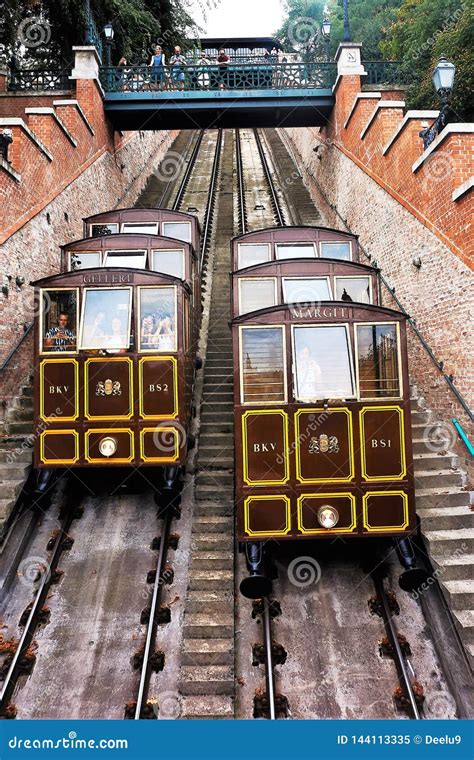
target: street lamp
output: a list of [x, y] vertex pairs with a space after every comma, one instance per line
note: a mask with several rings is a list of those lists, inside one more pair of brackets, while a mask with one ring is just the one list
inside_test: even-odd
[[111, 65], [111, 48], [114, 36], [114, 30], [111, 22], [110, 22], [104, 26], [103, 31], [105, 37], [106, 43], [106, 48], [107, 66], [110, 67]]
[[442, 55], [433, 73], [432, 78], [434, 87], [441, 101], [441, 107], [439, 115], [433, 124], [420, 131], [419, 135], [423, 140], [425, 151], [429, 146], [448, 123], [451, 109], [449, 103], [450, 96], [454, 87], [456, 68], [454, 64], [446, 60], [445, 56]]
[[331, 23], [329, 19], [325, 18], [322, 23], [321, 29], [325, 44], [326, 50], [326, 59], [328, 63], [330, 60], [330, 41]]
[[349, 21], [349, 17], [348, 0], [343, 0], [344, 25], [343, 41], [351, 41], [351, 37]]

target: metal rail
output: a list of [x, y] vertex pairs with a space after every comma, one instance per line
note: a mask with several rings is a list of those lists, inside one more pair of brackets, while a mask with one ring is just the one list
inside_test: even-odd
[[56, 569], [63, 551], [63, 544], [68, 534], [75, 516], [75, 505], [71, 504], [63, 523], [55, 540], [47, 570], [42, 575], [25, 627], [2, 686], [0, 693], [0, 712], [4, 713], [13, 693], [20, 669], [21, 660], [32, 642], [39, 620], [40, 613], [50, 588], [54, 572]]
[[217, 138], [216, 147], [211, 174], [209, 191], [204, 220], [203, 231], [201, 239], [200, 260], [202, 266], [204, 262], [211, 238], [216, 196], [217, 182], [222, 150], [222, 144], [223, 134], [222, 129], [219, 129]]
[[166, 557], [166, 551], [168, 547], [170, 529], [172, 518], [172, 511], [168, 510], [163, 520], [163, 525], [156, 567], [156, 572], [151, 603], [149, 621], [147, 631], [145, 646], [134, 719], [137, 720], [141, 718], [143, 710], [147, 703], [148, 694], [151, 670], [150, 658], [154, 651], [154, 647], [158, 625], [157, 620], [157, 615], [163, 582], [162, 574]]
[[179, 211], [190, 179], [195, 166], [204, 135], [204, 130], [201, 130], [193, 149], [187, 165], [185, 173], [178, 189], [176, 197], [172, 206], [172, 211]]
[[258, 130], [257, 128], [254, 128], [253, 132], [265, 176], [269, 189], [272, 208], [277, 224], [277, 226], [282, 227], [286, 226], [286, 223], [281, 205], [277, 195], [270, 169], [263, 147]]
[[236, 147], [237, 180], [238, 204], [238, 212], [240, 233], [245, 235], [248, 231], [247, 214], [245, 196], [245, 191], [241, 145], [240, 129], [235, 129]]
[[263, 611], [262, 615], [264, 631], [265, 667], [265, 673], [267, 688], [267, 695], [269, 703], [269, 720], [277, 720], [276, 699], [275, 677], [272, 650], [271, 620], [270, 609], [270, 602], [267, 596], [263, 600]]
[[385, 629], [389, 638], [394, 654], [394, 659], [401, 688], [409, 702], [412, 714], [412, 718], [417, 720], [421, 719], [406, 661], [399, 642], [395, 625], [393, 619], [383, 582], [383, 575], [378, 571], [373, 571], [372, 576], [377, 596], [380, 600], [382, 604], [381, 610]]
[[24, 327], [24, 332], [17, 341], [4, 360], [0, 366], [0, 371], [3, 371], [7, 366], [13, 357], [19, 349], [31, 331], [33, 327], [33, 321]]

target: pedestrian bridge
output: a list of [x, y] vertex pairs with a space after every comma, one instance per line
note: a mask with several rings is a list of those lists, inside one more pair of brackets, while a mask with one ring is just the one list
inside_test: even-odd
[[146, 66], [101, 67], [101, 83], [105, 92], [105, 110], [114, 127], [121, 130], [135, 130], [258, 127], [288, 127], [323, 126], [327, 121], [335, 101], [332, 89], [336, 78], [336, 66], [332, 63], [263, 63], [219, 65], [188, 65], [177, 68], [166, 66], [156, 69]]

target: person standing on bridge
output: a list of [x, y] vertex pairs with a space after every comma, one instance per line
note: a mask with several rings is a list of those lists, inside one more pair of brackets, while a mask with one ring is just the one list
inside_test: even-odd
[[165, 65], [165, 56], [160, 46], [156, 46], [155, 51], [151, 58], [149, 65], [152, 69], [151, 74], [151, 83], [152, 89], [162, 89], [166, 80]]
[[217, 61], [219, 69], [219, 88], [223, 90], [226, 83], [228, 88], [229, 85], [228, 80], [228, 68], [230, 61], [230, 57], [226, 53], [224, 49], [220, 49], [218, 54]]
[[[177, 45], [174, 49], [174, 55], [170, 58], [171, 74], [172, 79], [174, 83], [179, 83], [179, 89], [184, 90], [184, 86], [185, 74], [183, 68], [187, 62], [185, 58], [182, 54], [181, 48]], [[175, 88], [178, 88], [177, 84]]]

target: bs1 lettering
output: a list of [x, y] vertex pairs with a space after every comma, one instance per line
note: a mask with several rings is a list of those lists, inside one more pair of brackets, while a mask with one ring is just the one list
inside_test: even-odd
[[374, 448], [391, 448], [391, 439], [371, 439], [371, 447]]

